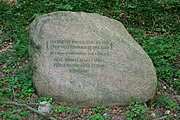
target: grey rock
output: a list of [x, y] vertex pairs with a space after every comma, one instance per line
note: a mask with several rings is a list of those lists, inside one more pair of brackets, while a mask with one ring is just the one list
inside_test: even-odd
[[30, 39], [29, 52], [32, 63], [33, 75], [32, 77], [34, 84], [39, 96], [49, 96], [53, 98], [58, 102], [64, 102], [71, 104], [76, 104], [80, 106], [94, 106], [102, 104], [105, 105], [126, 105], [130, 102], [136, 99], [139, 99], [145, 102], [152, 98], [155, 94], [157, 79], [155, 69], [151, 60], [141, 47], [130, 35], [120, 22], [94, 13], [75, 12], [65, 11], [60, 11], [47, 14], [39, 17], [34, 20], [30, 26]]
[[40, 105], [38, 107], [38, 111], [40, 112], [48, 115], [50, 112], [51, 108], [51, 104], [50, 103], [46, 101], [44, 101], [40, 102]]

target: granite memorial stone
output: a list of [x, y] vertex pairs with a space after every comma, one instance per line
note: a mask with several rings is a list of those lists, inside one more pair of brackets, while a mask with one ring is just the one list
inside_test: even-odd
[[155, 69], [151, 60], [149, 57], [140, 46], [130, 35], [120, 22], [94, 13], [75, 12], [64, 11], [46, 14], [35, 19], [30, 26], [30, 39], [29, 52], [32, 62], [33, 78], [34, 85], [39, 96], [49, 96], [53, 98], [58, 102], [63, 102], [76, 104], [80, 106], [94, 106], [102, 104], [105, 105], [126, 105], [134, 99], [139, 99], [145, 102], [152, 98], [155, 93], [157, 79]]

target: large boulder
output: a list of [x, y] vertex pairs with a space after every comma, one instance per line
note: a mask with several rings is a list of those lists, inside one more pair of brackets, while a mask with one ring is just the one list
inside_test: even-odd
[[136, 99], [139, 99], [145, 102], [152, 98], [155, 94], [157, 79], [155, 69], [151, 60], [141, 47], [130, 35], [124, 27], [119, 21], [111, 19], [110, 18], [93, 13], [63, 11], [46, 14], [39, 17], [34, 20], [30, 26], [30, 38], [29, 53], [32, 60], [33, 75], [32, 78], [38, 95], [43, 96], [49, 96], [53, 98], [58, 102], [64, 102], [81, 106], [94, 106], [102, 104], [105, 105], [126, 105], [130, 102]]

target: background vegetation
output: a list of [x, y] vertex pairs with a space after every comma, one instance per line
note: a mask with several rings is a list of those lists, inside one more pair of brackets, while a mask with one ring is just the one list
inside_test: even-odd
[[[14, 105], [8, 105], [2, 101], [11, 101], [28, 104], [29, 103], [37, 103], [41, 101], [49, 101], [52, 105], [52, 111], [50, 115], [57, 119], [90, 119], [94, 120], [115, 119], [120, 119], [122, 115], [126, 119], [138, 119], [151, 119], [169, 119], [173, 120], [178, 119], [178, 111], [180, 108], [178, 105], [180, 98], [178, 94], [180, 84], [179, 77], [180, 73], [179, 68], [180, 59], [179, 55], [180, 49], [179, 42], [180, 44], [180, 35], [179, 37], [180, 29], [180, 18], [179, 14], [180, 4], [179, 0], [52, 0], [54, 1], [46, 0], [39, 1], [35, 0], [20, 0], [15, 3], [8, 4], [0, 0], [0, 99], [1, 103], [0, 112], [0, 118], [7, 119], [14, 119], [12, 120], [20, 119], [31, 116], [31, 111], [25, 107], [22, 107]], [[158, 82], [158, 88], [154, 99], [150, 101], [146, 104], [142, 104], [140, 101], [136, 102], [132, 102], [128, 107], [122, 107], [116, 106], [112, 107], [98, 106], [94, 108], [75, 108], [64, 104], [58, 105], [50, 98], [42, 98], [36, 96], [36, 91], [33, 86], [31, 76], [28, 54], [28, 31], [29, 25], [36, 17], [50, 12], [61, 11], [68, 11], [80, 11], [97, 13], [121, 21], [136, 41], [141, 45], [151, 58], [157, 70]]]

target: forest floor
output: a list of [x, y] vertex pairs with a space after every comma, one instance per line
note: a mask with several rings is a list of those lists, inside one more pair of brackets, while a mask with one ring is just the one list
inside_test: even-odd
[[[43, 119], [46, 118], [50, 119], [71, 120], [127, 120], [176, 120], [180, 119], [180, 98], [179, 91], [180, 83], [179, 79], [180, 71], [180, 58], [179, 54], [180, 50], [180, 35], [179, 37], [180, 29], [180, 18], [179, 14], [180, 4], [179, 0], [152, 0], [148, 1], [140, 0], [67, 0], [56, 0], [52, 1], [48, 0], [44, 0], [40, 2], [35, 0], [31, 0], [25, 1], [21, 0], [14, 2], [7, 3], [0, 0], [0, 106], [0, 119], [5, 120], [14, 120], [18, 119], [23, 120]], [[141, 103], [141, 101], [135, 101], [130, 103], [130, 105], [124, 107], [116, 106], [109, 107], [101, 105], [96, 107], [88, 108], [81, 108], [72, 106], [65, 104], [56, 104], [53, 99], [49, 97], [37, 97], [35, 89], [31, 78], [32, 74], [30, 67], [28, 52], [28, 33], [29, 25], [36, 17], [50, 12], [61, 11], [68, 11], [80, 11], [97, 13], [122, 22], [134, 39], [138, 42], [151, 58], [157, 71], [158, 82], [156, 94], [154, 98], [146, 103]], [[40, 114], [37, 110], [38, 106], [41, 101], [48, 101], [51, 105], [51, 111], [48, 115]]]

